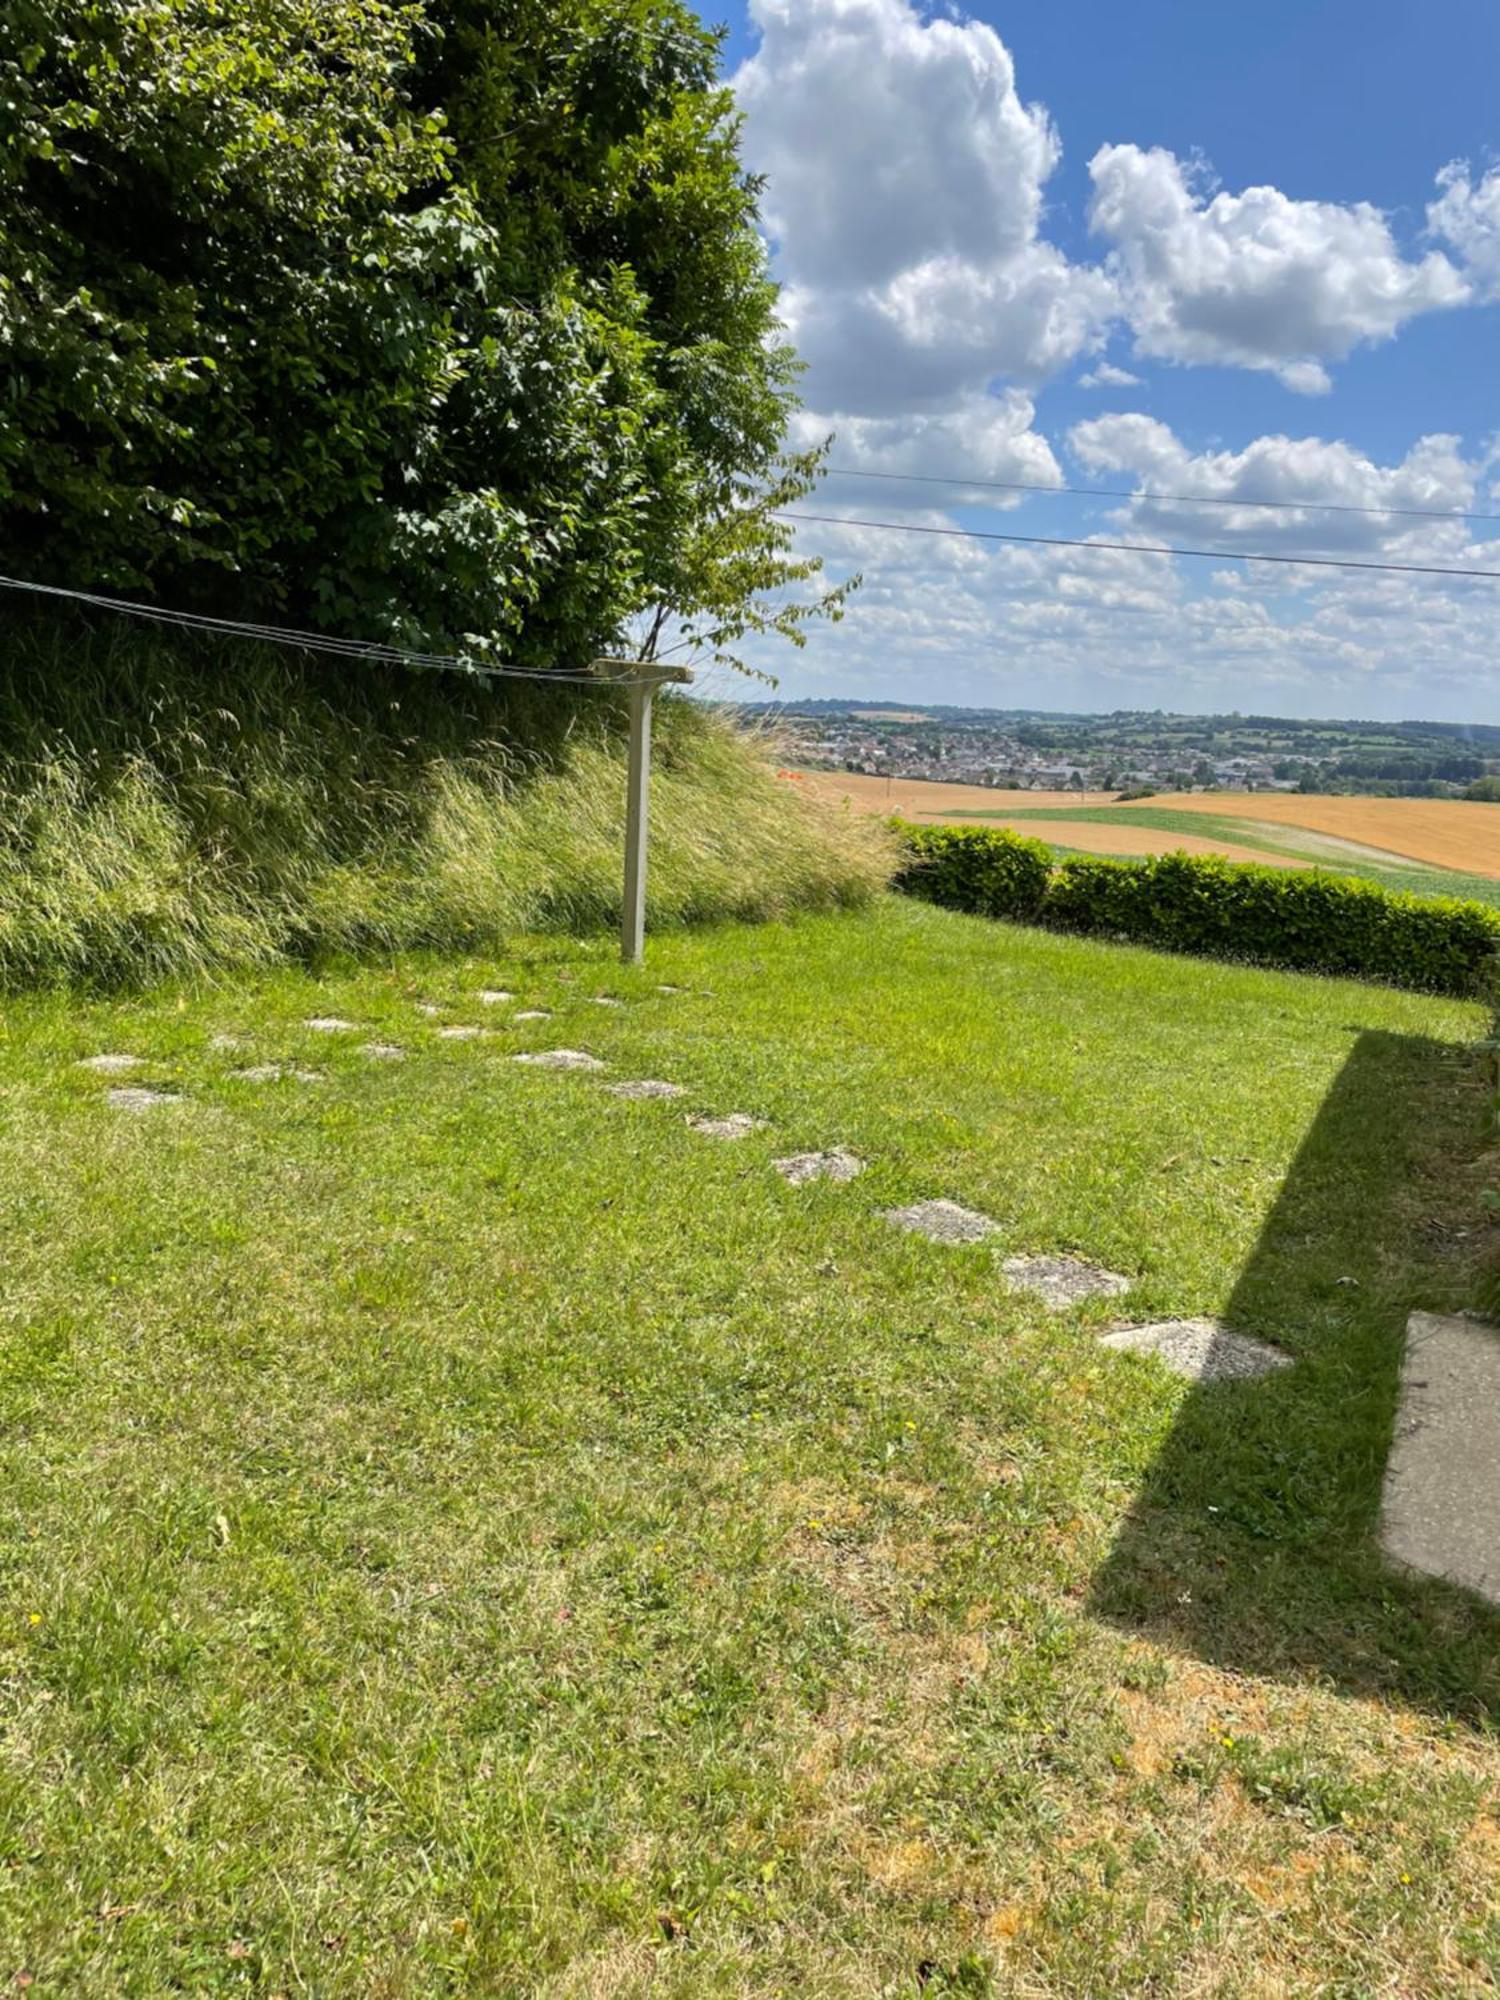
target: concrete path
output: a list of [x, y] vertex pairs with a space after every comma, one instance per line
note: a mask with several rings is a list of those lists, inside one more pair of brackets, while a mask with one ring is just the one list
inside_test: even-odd
[[1455, 1582], [1500, 1605], [1500, 1329], [1475, 1320], [1417, 1312], [1409, 1316], [1399, 1409], [1383, 1492], [1381, 1544], [1389, 1556], [1415, 1570]]

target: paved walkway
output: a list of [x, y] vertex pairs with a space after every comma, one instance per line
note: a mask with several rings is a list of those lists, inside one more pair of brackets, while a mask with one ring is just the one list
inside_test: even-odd
[[1395, 1435], [1386, 1471], [1381, 1522], [1381, 1544], [1390, 1557], [1416, 1570], [1455, 1582], [1500, 1605], [1500, 1330], [1471, 1319], [1420, 1313], [1410, 1315]]

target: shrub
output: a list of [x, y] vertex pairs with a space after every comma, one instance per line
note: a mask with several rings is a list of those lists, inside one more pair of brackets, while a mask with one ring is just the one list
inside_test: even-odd
[[920, 826], [898, 822], [907, 856], [893, 886], [948, 908], [994, 917], [1027, 921], [1036, 919], [1047, 892], [1052, 860], [1044, 844], [1004, 830], [968, 826], [950, 827]]
[[1500, 952], [1500, 913], [1480, 903], [1398, 894], [1357, 879], [1177, 854], [1136, 861], [1072, 858], [1052, 866], [1040, 845], [1000, 831], [964, 828], [905, 828], [910, 859], [897, 878], [897, 886], [952, 908], [1040, 922], [1060, 929], [1134, 941], [1163, 949], [1331, 975], [1363, 977], [1395, 985], [1459, 995], [1475, 994], [1493, 972]]

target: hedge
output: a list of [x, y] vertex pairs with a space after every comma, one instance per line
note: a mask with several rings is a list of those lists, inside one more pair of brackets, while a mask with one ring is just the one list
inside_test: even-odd
[[1477, 902], [1394, 893], [1369, 882], [1307, 870], [1280, 869], [1179, 853], [1133, 861], [1075, 858], [1054, 863], [1044, 845], [997, 828], [901, 826], [909, 855], [895, 886], [948, 908], [1146, 944], [1156, 948], [1467, 996], [1491, 986], [1500, 960], [1500, 912]]
[[1049, 850], [1042, 842], [995, 829], [922, 826], [897, 821], [908, 857], [893, 882], [896, 888], [948, 908], [998, 918], [1036, 921], [1047, 894], [1053, 865]]

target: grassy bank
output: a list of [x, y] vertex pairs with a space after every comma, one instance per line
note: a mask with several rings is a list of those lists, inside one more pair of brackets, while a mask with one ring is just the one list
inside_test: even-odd
[[[622, 697], [587, 690], [475, 684], [328, 661], [306, 664], [279, 651], [180, 643], [139, 627], [11, 620], [0, 633], [0, 988], [62, 983], [131, 984], [345, 952], [465, 948], [523, 930], [584, 932], [611, 923], [618, 908], [624, 764]], [[650, 919], [655, 925], [769, 917], [865, 901], [888, 873], [886, 838], [860, 817], [824, 808], [778, 780], [751, 740], [686, 702], [662, 703], [655, 774]]]
[[[869, 914], [663, 938], [647, 971], [622, 975], [605, 945], [558, 940], [317, 977], [296, 970], [134, 1001], [35, 996], [6, 1004], [0, 1052], [0, 1685], [0, 1967], [48, 1992], [674, 1996], [1480, 1994], [1500, 1972], [1494, 1893], [1500, 1622], [1457, 1592], [1389, 1573], [1371, 1544], [1406, 1310], [1463, 1304], [1484, 1229], [1480, 1007], [1017, 930], [893, 898]], [[1131, 1317], [1218, 1312], [1296, 1356], [1284, 1375], [1195, 1389], [1095, 1339], [1115, 1301], [1055, 1317], [1002, 1282], [1001, 1255], [1066, 1248], [1132, 1277]], [[879, 1210], [930, 1195], [966, 1202], [1000, 1223], [999, 1247], [930, 1245], [886, 1226]], [[79, 1059], [126, 1052], [179, 1101], [130, 1115]], [[842, 1142], [870, 1163], [849, 1185], [785, 1186], [772, 1157]], [[507, 1057], [560, 1045], [597, 1053], [601, 1075], [548, 1075]], [[677, 1103], [625, 1103], [606, 1084], [639, 1076], [680, 1082]], [[696, 1111], [767, 1120], [737, 1144], [688, 1130]], [[231, 1072], [266, 1062], [315, 1073], [255, 1084]]]

